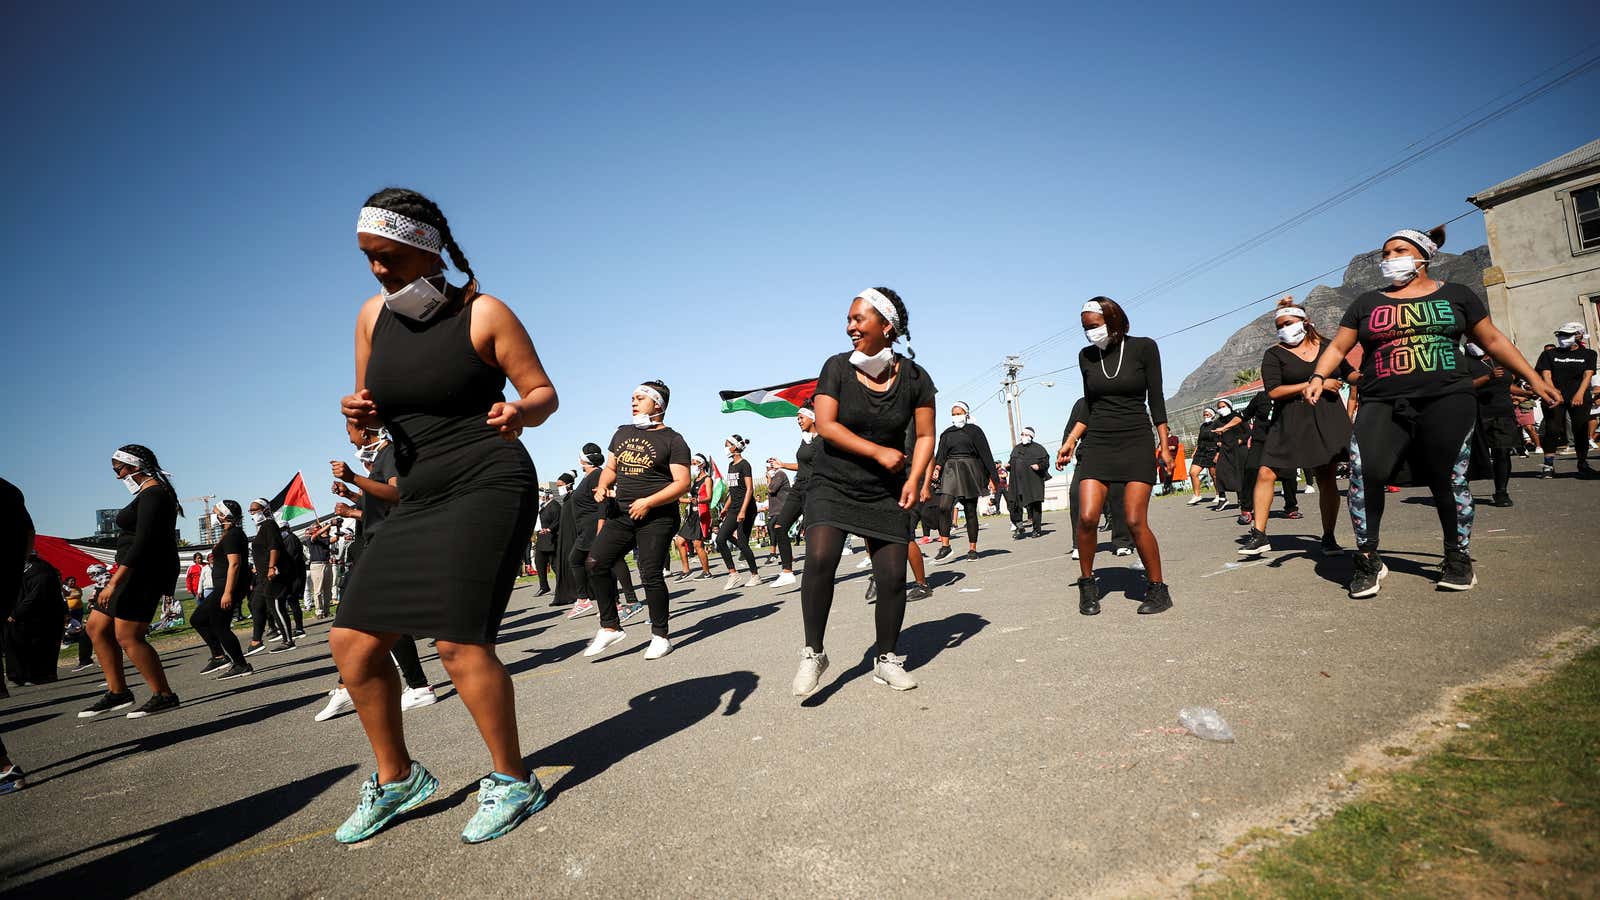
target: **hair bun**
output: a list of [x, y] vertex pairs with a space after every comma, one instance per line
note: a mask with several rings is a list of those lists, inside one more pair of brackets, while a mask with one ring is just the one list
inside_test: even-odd
[[1298, 306], [1292, 295], [1286, 295], [1277, 302], [1277, 308], [1291, 307]]
[[1441, 224], [1425, 232], [1432, 241], [1440, 248], [1444, 246], [1446, 238], [1446, 230], [1445, 225]]

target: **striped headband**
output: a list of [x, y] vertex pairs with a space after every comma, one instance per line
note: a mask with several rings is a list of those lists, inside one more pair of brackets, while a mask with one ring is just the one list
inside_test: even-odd
[[438, 228], [396, 212], [375, 207], [362, 207], [358, 219], [357, 232], [371, 234], [386, 238], [436, 254], [441, 254], [444, 249], [444, 242]]
[[1425, 259], [1431, 259], [1438, 250], [1438, 246], [1432, 239], [1422, 232], [1412, 229], [1402, 229], [1392, 234], [1385, 240], [1385, 244], [1392, 240], [1399, 239], [1410, 243], [1422, 252]]
[[855, 299], [866, 300], [884, 319], [890, 323], [898, 337], [902, 329], [902, 324], [894, 305], [883, 293], [874, 288], [867, 288], [859, 293]]
[[650, 386], [641, 384], [634, 391], [635, 395], [642, 395], [654, 401], [658, 408], [658, 411], [664, 411], [666, 405], [659, 391]]
[[1031, 427], [1024, 427], [1021, 432], [1021, 434], [1031, 437], [1035, 436], [1035, 430]]

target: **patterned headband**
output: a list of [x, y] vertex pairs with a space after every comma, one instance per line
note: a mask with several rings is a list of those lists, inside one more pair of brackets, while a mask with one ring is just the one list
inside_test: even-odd
[[1097, 301], [1091, 300], [1085, 302], [1081, 310], [1081, 313], [1103, 314], [1103, 306]]
[[441, 254], [444, 249], [444, 243], [438, 228], [396, 212], [375, 207], [363, 207], [358, 218], [357, 232], [371, 234], [393, 240], [436, 254]]
[[892, 302], [882, 293], [874, 288], [867, 288], [859, 293], [855, 299], [866, 300], [885, 320], [889, 322], [898, 336], [902, 330], [902, 324]]
[[119, 449], [112, 454], [112, 459], [123, 464], [135, 467], [142, 471], [145, 469], [145, 462], [138, 457], [132, 454]]
[[1304, 320], [1308, 318], [1304, 309], [1296, 306], [1284, 306], [1276, 309], [1274, 319], [1286, 317]]
[[1438, 245], [1424, 233], [1411, 229], [1402, 229], [1390, 235], [1385, 241], [1385, 245], [1390, 240], [1400, 239], [1410, 243], [1422, 252], [1425, 259], [1431, 259], [1438, 250]]
[[634, 392], [637, 395], [642, 395], [654, 401], [659, 411], [664, 411], [666, 405], [661, 394], [655, 389], [647, 385], [639, 385]]

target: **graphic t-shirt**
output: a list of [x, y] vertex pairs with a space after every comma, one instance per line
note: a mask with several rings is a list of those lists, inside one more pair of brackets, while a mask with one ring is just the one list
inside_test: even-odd
[[1597, 354], [1595, 350], [1575, 347], [1568, 349], [1555, 349], [1543, 351], [1534, 367], [1540, 373], [1549, 372], [1552, 383], [1564, 398], [1571, 398], [1583, 382], [1584, 374], [1596, 369]]
[[630, 424], [619, 427], [610, 442], [609, 449], [615, 460], [617, 477], [614, 484], [615, 500], [624, 511], [636, 500], [648, 497], [672, 484], [670, 465], [676, 464], [688, 467], [690, 460], [690, 451], [683, 437], [671, 428], [648, 430], [638, 428]]
[[727, 488], [727, 504], [725, 508], [728, 515], [737, 515], [742, 506], [745, 495], [751, 486], [752, 468], [748, 460], [741, 458], [738, 462], [730, 464], [725, 475], [725, 481]]
[[1473, 391], [1472, 375], [1460, 345], [1462, 336], [1475, 324], [1489, 315], [1484, 302], [1463, 285], [1444, 282], [1434, 293], [1418, 298], [1398, 299], [1376, 290], [1361, 295], [1347, 310], [1339, 325], [1355, 329], [1364, 352], [1359, 387], [1362, 400], [1428, 397]]

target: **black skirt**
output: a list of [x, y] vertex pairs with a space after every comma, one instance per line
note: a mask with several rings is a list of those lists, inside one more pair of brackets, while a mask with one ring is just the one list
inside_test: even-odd
[[969, 456], [953, 457], [947, 459], [940, 471], [939, 493], [958, 499], [974, 499], [987, 495], [989, 478], [985, 473], [982, 464], [977, 458]]
[[1267, 438], [1260, 465], [1276, 469], [1306, 468], [1312, 469], [1347, 460], [1352, 428], [1349, 417], [1342, 403], [1325, 399], [1313, 406], [1300, 398], [1280, 408]]
[[1512, 415], [1482, 417], [1478, 419], [1477, 431], [1486, 449], [1495, 450], [1503, 449], [1518, 450], [1524, 448], [1523, 432]]
[[109, 610], [105, 610], [114, 618], [148, 625], [153, 621], [163, 595], [172, 590], [163, 591], [159, 586], [146, 582], [130, 581], [118, 593], [113, 595]]
[[1077, 477], [1107, 483], [1143, 483], [1152, 485], [1156, 482], [1155, 437], [1147, 427], [1136, 430], [1104, 435], [1086, 432], [1082, 439], [1083, 449], [1079, 454]]

